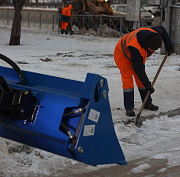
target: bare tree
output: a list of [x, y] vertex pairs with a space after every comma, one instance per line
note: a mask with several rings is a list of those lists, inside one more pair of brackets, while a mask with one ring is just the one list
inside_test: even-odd
[[15, 12], [14, 15], [13, 22], [12, 26], [10, 39], [9, 44], [10, 45], [20, 45], [21, 29], [22, 14], [21, 13], [23, 7], [26, 1], [27, 0], [13, 0], [13, 4]]

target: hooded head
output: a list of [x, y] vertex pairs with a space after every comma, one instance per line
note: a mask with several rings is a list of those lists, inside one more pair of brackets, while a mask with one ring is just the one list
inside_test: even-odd
[[69, 3], [67, 7], [69, 7], [67, 8], [71, 10], [72, 9], [72, 5], [70, 4]]
[[146, 48], [148, 49], [149, 48], [154, 50], [158, 50], [156, 49], [161, 48], [162, 43], [162, 39], [160, 35], [158, 33], [154, 33], [148, 37], [146, 44]]
[[[137, 39], [139, 43], [141, 46], [142, 47], [147, 50], [148, 48], [153, 47], [154, 50], [156, 44], [154, 44], [158, 41], [160, 42], [158, 43], [162, 43], [159, 41], [163, 41], [159, 38], [160, 36], [159, 34], [149, 30], [140, 30], [137, 34]], [[160, 44], [158, 44], [158, 48], [160, 45]], [[152, 36], [155, 35], [154, 37]], [[159, 35], [158, 37], [156, 36]], [[149, 43], [148, 41], [149, 39]], [[151, 46], [150, 44], [151, 42]], [[147, 45], [148, 43], [148, 47]], [[157, 47], [156, 48], [157, 50]]]

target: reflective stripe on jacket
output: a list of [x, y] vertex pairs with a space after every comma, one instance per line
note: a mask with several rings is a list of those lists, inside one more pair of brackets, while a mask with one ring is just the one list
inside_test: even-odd
[[128, 47], [135, 47], [137, 50], [138, 48], [138, 50], [143, 58], [143, 63], [144, 65], [147, 57], [147, 50], [146, 50], [140, 46], [140, 44], [138, 42], [136, 34], [138, 32], [141, 30], [149, 30], [153, 32], [157, 33], [157, 32], [149, 28], [140, 28], [128, 34], [121, 39], [121, 46], [123, 53], [127, 59], [131, 60], [130, 52], [129, 51]]
[[131, 56], [129, 49], [129, 47], [133, 47], [137, 49], [143, 58], [143, 63], [144, 65], [147, 57], [147, 50], [141, 47], [137, 39], [137, 38], [136, 34], [141, 30], [149, 30], [155, 33], [157, 33], [157, 32], [149, 28], [140, 28], [132, 32], [127, 34], [123, 37], [120, 39], [115, 48], [114, 54], [114, 58], [117, 65], [120, 70], [122, 75], [125, 77], [127, 77], [133, 75], [134, 71], [132, 67]]

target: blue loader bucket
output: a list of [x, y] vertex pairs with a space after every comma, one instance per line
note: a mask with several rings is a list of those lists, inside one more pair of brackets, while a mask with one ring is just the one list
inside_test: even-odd
[[110, 164], [115, 163], [125, 165], [126, 161], [114, 130], [108, 95], [108, 85], [106, 79], [98, 75], [88, 73], [85, 82], [76, 81], [27, 71], [21, 71], [26, 82], [25, 84], [21, 84], [21, 79], [14, 69], [4, 67], [0, 67], [0, 136], [11, 140], [32, 146], [56, 154], [82, 162], [86, 164], [95, 166], [102, 164]]

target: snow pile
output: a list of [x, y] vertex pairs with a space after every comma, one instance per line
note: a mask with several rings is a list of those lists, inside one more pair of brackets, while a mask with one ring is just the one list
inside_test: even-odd
[[76, 35], [85, 35], [90, 36], [91, 35], [96, 36], [97, 34], [97, 32], [90, 28], [90, 29], [83, 28], [78, 30], [77, 30], [73, 33]]
[[98, 33], [102, 35], [100, 36], [107, 37], [120, 37], [120, 33], [118, 31], [114, 30], [106, 25], [107, 24], [103, 24], [101, 27], [101, 28], [98, 29]]
[[120, 37], [120, 33], [118, 31], [114, 30], [106, 25], [107, 24], [103, 24], [101, 27], [101, 28], [98, 29], [97, 32], [95, 31], [91, 28], [88, 29], [84, 28], [77, 30], [79, 29], [75, 26], [73, 26], [73, 30], [75, 31], [74, 34], [77, 35], [84, 35], [91, 36], [89, 35], [95, 36], [110, 37]]

